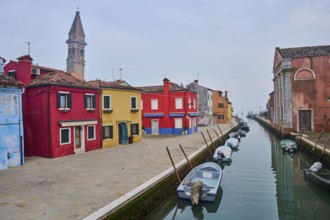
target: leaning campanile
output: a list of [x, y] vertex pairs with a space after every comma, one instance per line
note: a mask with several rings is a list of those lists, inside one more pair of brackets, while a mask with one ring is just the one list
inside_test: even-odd
[[77, 9], [76, 14], [69, 33], [69, 39], [65, 42], [68, 44], [68, 48], [67, 65], [66, 70], [69, 74], [70, 73], [74, 72], [76, 75], [82, 79], [84, 79], [84, 75], [85, 59], [84, 60], [85, 52], [85, 47], [87, 44], [85, 41], [85, 35], [80, 17], [80, 13]]

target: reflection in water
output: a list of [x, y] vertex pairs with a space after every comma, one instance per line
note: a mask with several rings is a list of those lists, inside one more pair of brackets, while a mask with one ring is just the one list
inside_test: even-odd
[[312, 219], [319, 220], [324, 220], [329, 219], [330, 213], [330, 193], [305, 180], [303, 169], [308, 167], [316, 161], [308, 157], [300, 150], [294, 154], [283, 153], [279, 144], [280, 138], [266, 128], [259, 125], [259, 123], [253, 120], [248, 120], [250, 130], [245, 137], [241, 139], [239, 146], [239, 151], [233, 153], [231, 166], [223, 166], [222, 190], [215, 203], [208, 203], [202, 202], [197, 206], [192, 207], [189, 201], [185, 201], [179, 200], [177, 194], [173, 192], [173, 196], [164, 202], [162, 206], [151, 214], [147, 219], [205, 219], [210, 220], [217, 219], [235, 219], [239, 220], [244, 219], [275, 219], [288, 220], [293, 219], [308, 220]]

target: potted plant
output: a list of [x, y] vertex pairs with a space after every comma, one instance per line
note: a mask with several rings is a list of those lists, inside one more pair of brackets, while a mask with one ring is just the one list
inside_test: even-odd
[[128, 138], [128, 143], [131, 144], [133, 143], [133, 135], [131, 134]]

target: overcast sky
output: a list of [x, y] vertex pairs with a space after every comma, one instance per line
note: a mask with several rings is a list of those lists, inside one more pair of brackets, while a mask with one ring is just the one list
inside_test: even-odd
[[198, 78], [200, 85], [216, 90], [228, 90], [229, 98], [233, 105], [235, 114], [241, 115], [242, 112], [264, 110], [270, 93], [273, 91], [272, 74], [275, 47], [283, 48], [325, 45], [330, 44], [330, 0], [180, 0], [59, 0], [55, 1], [35, 0], [1, 0], [0, 15], [1, 26], [0, 37], [0, 56], [8, 60], [13, 60], [28, 53], [26, 42], [31, 42], [31, 56], [38, 65], [66, 70], [67, 44], [68, 34], [78, 6], [86, 37], [86, 55], [85, 80], [98, 79], [113, 81], [120, 78], [119, 68], [123, 68], [121, 78], [134, 86], [161, 85], [165, 77], [176, 83], [186, 85]]

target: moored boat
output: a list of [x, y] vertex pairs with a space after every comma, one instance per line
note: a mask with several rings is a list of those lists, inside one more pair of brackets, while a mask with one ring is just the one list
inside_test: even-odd
[[206, 162], [199, 165], [192, 169], [180, 184], [177, 189], [178, 196], [182, 199], [191, 199], [192, 194], [193, 190], [191, 186], [195, 182], [202, 181], [203, 185], [201, 194], [199, 200], [202, 201], [214, 201], [219, 190], [222, 177], [222, 170], [218, 163], [211, 162]]
[[307, 178], [312, 182], [318, 185], [324, 189], [328, 191], [330, 191], [330, 173], [329, 171], [325, 172], [327, 171], [314, 172], [308, 169], [304, 169], [304, 173], [306, 178]]
[[297, 146], [296, 142], [290, 139], [284, 139], [280, 141], [280, 144], [283, 151], [289, 152], [291, 153], [297, 150]]
[[226, 162], [230, 162], [231, 161], [232, 149], [231, 147], [225, 146], [221, 146], [217, 148], [216, 149], [213, 156], [214, 161]]
[[230, 132], [229, 135], [229, 137], [238, 139], [240, 142], [240, 136], [238, 132]]
[[238, 147], [239, 142], [238, 139], [234, 138], [230, 138], [228, 139], [227, 139], [224, 145], [225, 146], [231, 147], [233, 149], [237, 149]]

